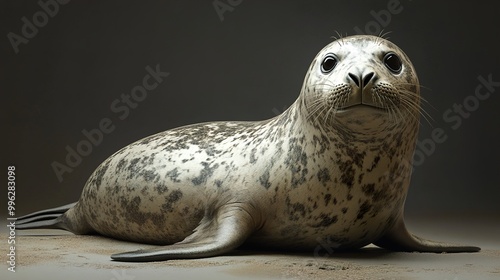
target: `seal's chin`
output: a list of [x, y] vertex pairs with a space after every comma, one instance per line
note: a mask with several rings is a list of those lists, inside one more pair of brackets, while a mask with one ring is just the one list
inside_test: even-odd
[[[390, 118], [390, 113], [388, 109], [378, 107], [364, 104], [359, 104], [342, 108], [337, 110], [335, 116], [336, 120], [349, 125], [349, 126], [355, 130], [358, 128], [365, 131], [368, 127], [375, 128], [380, 128], [384, 126]], [[357, 126], [358, 123], [360, 127]]]
[[339, 131], [349, 132], [351, 137], [355, 137], [359, 140], [366, 140], [375, 135], [385, 135], [384, 133], [392, 130], [391, 127], [400, 122], [392, 118], [389, 109], [385, 109], [378, 107], [362, 104], [342, 108], [337, 110], [334, 117], [335, 121], [331, 124], [337, 127], [344, 127]]

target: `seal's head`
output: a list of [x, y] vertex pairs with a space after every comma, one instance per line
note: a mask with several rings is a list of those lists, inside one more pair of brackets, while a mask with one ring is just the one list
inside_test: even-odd
[[380, 37], [364, 35], [341, 38], [331, 43], [321, 50], [312, 63], [306, 76], [301, 96], [307, 118], [313, 122], [320, 122], [323, 127], [333, 127], [337, 129], [341, 126], [350, 130], [367, 132], [367, 130], [385, 130], [396, 126], [400, 127], [409, 122], [418, 122], [418, 117], [420, 113], [420, 99], [418, 78], [412, 64], [403, 51], [394, 44]]

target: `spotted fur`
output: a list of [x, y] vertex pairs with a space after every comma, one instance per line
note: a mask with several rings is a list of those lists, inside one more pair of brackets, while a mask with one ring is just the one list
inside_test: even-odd
[[[196, 124], [170, 130], [145, 138], [125, 147], [104, 161], [89, 178], [78, 203], [63, 216], [71, 231], [78, 233], [96, 232], [114, 238], [152, 244], [176, 244], [159, 249], [114, 255], [117, 260], [153, 260], [210, 256], [225, 252], [244, 243], [284, 249], [314, 249], [321, 242], [333, 243], [338, 248], [358, 248], [381, 239], [401, 218], [411, 174], [411, 160], [418, 132], [419, 88], [416, 73], [406, 55], [391, 42], [372, 36], [354, 36], [337, 40], [320, 51], [309, 68], [300, 95], [294, 104], [282, 114], [272, 119], [256, 122], [220, 122]], [[390, 73], [382, 60], [389, 51], [398, 54], [403, 64], [401, 74]], [[320, 68], [325, 56], [333, 54], [338, 60], [335, 69], [326, 75]], [[368, 71], [375, 74], [362, 92], [352, 76], [364, 78]], [[362, 94], [365, 102], [354, 104], [354, 94]]]

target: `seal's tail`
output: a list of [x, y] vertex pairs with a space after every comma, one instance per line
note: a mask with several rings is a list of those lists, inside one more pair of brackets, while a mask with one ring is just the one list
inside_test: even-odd
[[74, 209], [78, 206], [77, 202], [54, 208], [39, 211], [20, 217], [16, 221], [16, 229], [24, 230], [27, 229], [62, 229], [78, 234], [82, 234], [89, 233], [91, 228], [84, 220], [81, 216], [76, 216]]

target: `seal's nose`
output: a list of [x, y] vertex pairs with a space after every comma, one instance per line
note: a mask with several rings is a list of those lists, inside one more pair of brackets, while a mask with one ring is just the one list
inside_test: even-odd
[[374, 72], [370, 72], [364, 75], [356, 75], [352, 73], [348, 73], [348, 76], [351, 81], [354, 82], [355, 85], [362, 89], [367, 86], [370, 82], [375, 77]]

